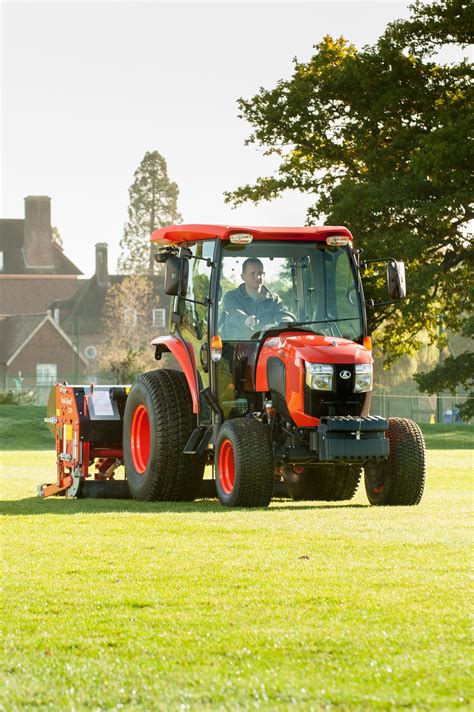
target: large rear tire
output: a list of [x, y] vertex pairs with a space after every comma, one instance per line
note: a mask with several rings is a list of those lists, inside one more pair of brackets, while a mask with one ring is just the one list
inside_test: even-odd
[[410, 420], [402, 418], [388, 418], [389, 425], [388, 436], [390, 447], [389, 461], [379, 464], [368, 463], [365, 467], [365, 486], [368, 499], [372, 505], [380, 505], [408, 506], [418, 504], [423, 496], [426, 474], [426, 451], [423, 435], [417, 424]]
[[185, 376], [179, 371], [161, 369], [140, 375], [132, 387], [126, 402], [123, 434], [125, 471], [130, 491], [135, 499], [146, 501], [191, 501], [196, 498], [204, 474], [205, 456], [199, 457], [182, 453], [196, 422], [192, 409], [192, 402]]
[[216, 445], [216, 487], [219, 500], [224, 506], [235, 507], [265, 507], [269, 505], [272, 496], [275, 478], [272, 448], [268, 428], [259, 421], [249, 418], [236, 418], [225, 421], [220, 430]]
[[342, 465], [322, 465], [304, 468], [303, 472], [293, 471], [286, 467], [285, 476], [289, 496], [295, 500], [320, 501], [343, 501], [352, 499], [356, 493], [361, 477], [361, 467], [357, 465]]

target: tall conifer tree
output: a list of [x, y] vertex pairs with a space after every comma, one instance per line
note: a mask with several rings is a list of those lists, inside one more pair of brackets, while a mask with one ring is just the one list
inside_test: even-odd
[[181, 222], [182, 218], [178, 210], [177, 203], [179, 192], [177, 184], [168, 178], [166, 159], [157, 151], [146, 153], [134, 175], [134, 180], [129, 190], [128, 220], [124, 227], [124, 234], [120, 243], [121, 251], [118, 263], [119, 273], [152, 274], [155, 266], [154, 257], [155, 250], [150, 240], [150, 235], [153, 230], [167, 225]]

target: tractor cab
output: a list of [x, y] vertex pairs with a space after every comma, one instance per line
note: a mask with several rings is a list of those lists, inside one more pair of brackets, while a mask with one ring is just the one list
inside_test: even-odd
[[[229, 228], [218, 226], [178, 226], [155, 231], [153, 238], [164, 246], [158, 258], [166, 262], [165, 290], [173, 296], [171, 334], [186, 344], [196, 365], [196, 393], [198, 421], [202, 425], [212, 422], [209, 395], [217, 404], [223, 419], [241, 416], [262, 409], [262, 395], [257, 365], [262, 346], [278, 337], [297, 337], [307, 350], [317, 344], [335, 343], [362, 347], [366, 331], [364, 300], [356, 252], [352, 249], [352, 236], [346, 228]], [[329, 375], [332, 364], [320, 365], [319, 381], [327, 386], [319, 400], [312, 395], [310, 386], [300, 386], [307, 389], [307, 416], [327, 414], [358, 415], [368, 413], [368, 393], [371, 389], [371, 380], [364, 376], [370, 383], [347, 401], [347, 388], [355, 378], [351, 372], [350, 384], [341, 381], [342, 402], [338, 403]], [[273, 377], [282, 382], [281, 363], [274, 355], [269, 358]], [[169, 337], [156, 341], [158, 354], [171, 345]], [[274, 389], [277, 400], [286, 401], [286, 392], [281, 393], [284, 384], [280, 382], [280, 389]], [[304, 380], [314, 383], [317, 375], [315, 371]], [[324, 354], [324, 359], [330, 359], [332, 354]]]

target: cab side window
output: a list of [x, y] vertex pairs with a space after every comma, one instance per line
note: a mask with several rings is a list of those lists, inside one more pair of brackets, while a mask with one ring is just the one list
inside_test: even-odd
[[192, 246], [191, 250], [194, 256], [201, 259], [190, 258], [188, 287], [186, 297], [187, 301], [180, 298], [178, 307], [182, 320], [182, 329], [186, 330], [188, 338], [195, 339], [199, 342], [206, 339], [208, 331], [208, 302], [210, 286], [211, 269], [206, 260], [213, 260], [215, 240], [208, 240], [199, 242]]

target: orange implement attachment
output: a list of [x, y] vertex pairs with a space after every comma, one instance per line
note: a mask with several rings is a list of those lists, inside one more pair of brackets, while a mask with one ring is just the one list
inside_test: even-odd
[[77, 495], [84, 481], [91, 476], [90, 468], [94, 465], [93, 480], [113, 480], [116, 468], [123, 463], [122, 426], [125, 403], [129, 389], [125, 386], [82, 386], [58, 384], [51, 391], [48, 403], [48, 416], [45, 420], [55, 435], [56, 448], [57, 478], [56, 482], [39, 486], [38, 495], [42, 497], [64, 494], [69, 497]]
[[67, 475], [58, 483], [46, 485], [41, 485], [39, 488], [38, 495], [41, 497], [46, 497], [55, 495], [59, 494], [67, 489], [72, 486], [73, 482], [73, 476]]

